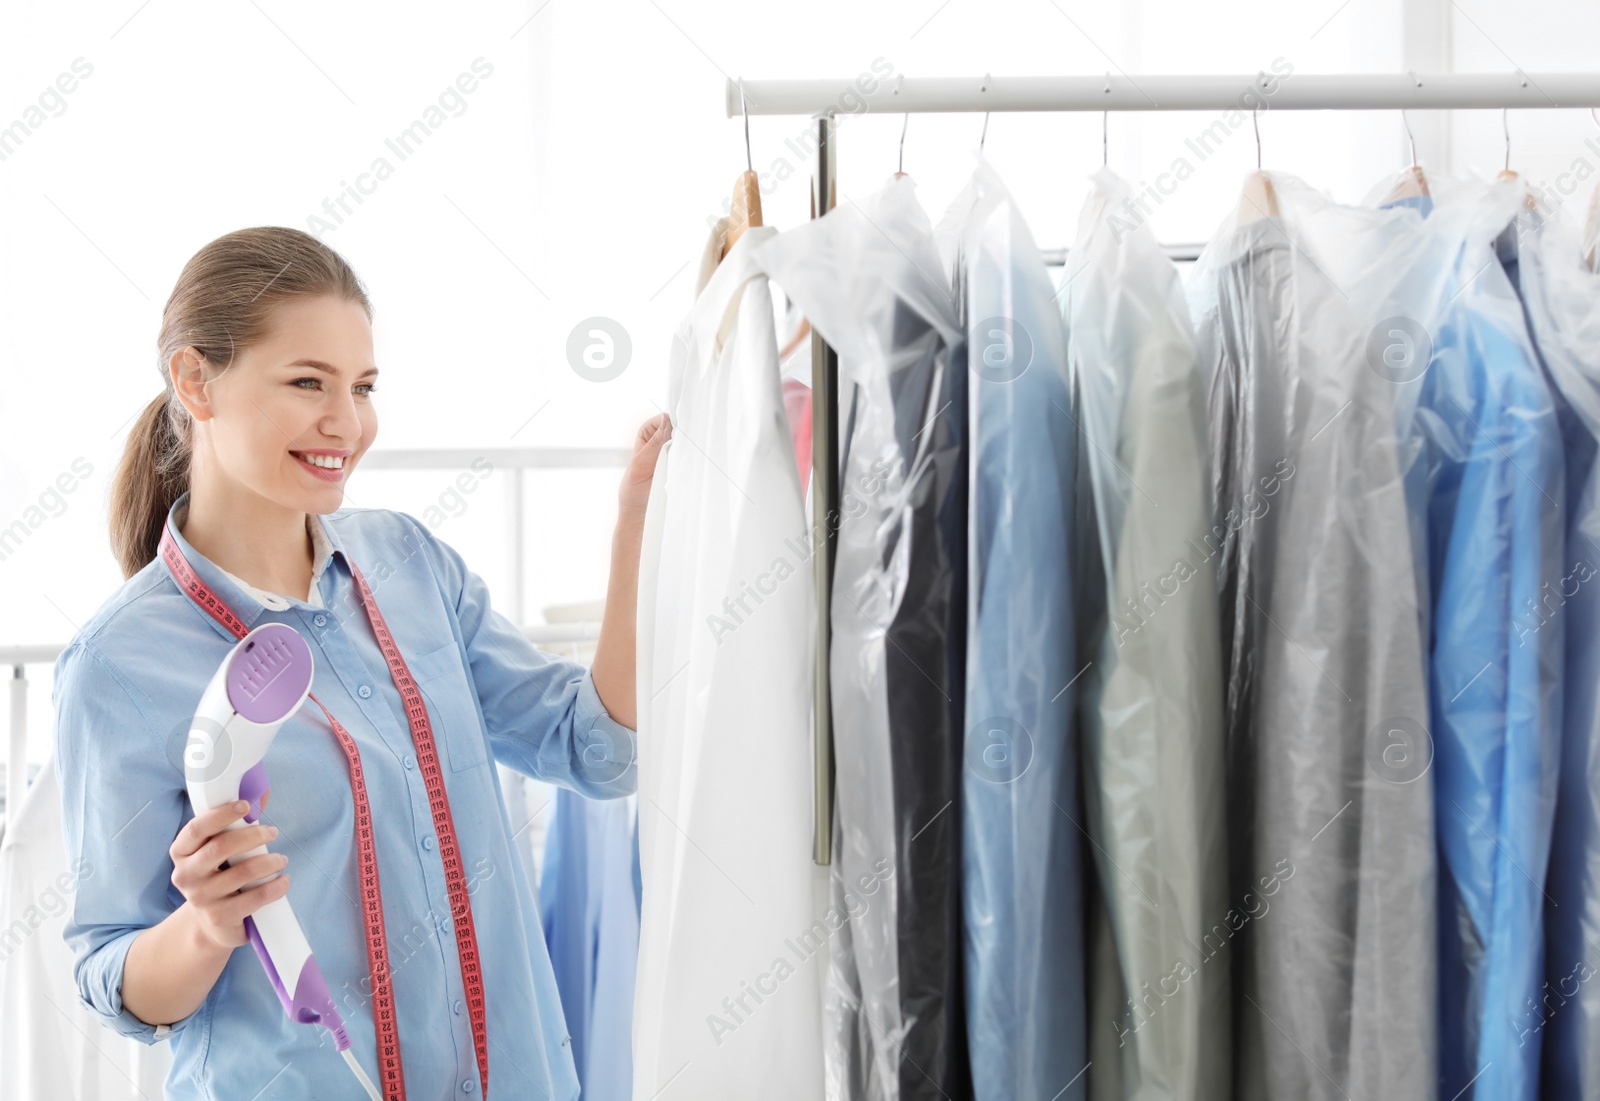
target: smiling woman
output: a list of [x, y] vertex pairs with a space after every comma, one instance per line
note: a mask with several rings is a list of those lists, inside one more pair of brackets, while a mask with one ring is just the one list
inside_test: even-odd
[[[491, 1080], [562, 1101], [578, 1096], [576, 1073], [538, 908], [523, 878], [490, 873], [518, 859], [494, 762], [600, 800], [635, 792], [635, 623], [642, 520], [657, 460], [671, 430], [663, 415], [641, 427], [618, 496], [610, 582], [592, 667], [536, 649], [456, 551], [402, 511], [344, 507], [347, 482], [377, 435], [371, 306], [358, 279], [339, 255], [301, 230], [265, 227], [233, 232], [206, 245], [185, 265], [165, 309], [158, 345], [163, 388], [134, 425], [113, 489], [113, 540], [127, 579], [64, 649], [55, 667], [56, 755], [66, 852], [100, 870], [76, 895], [64, 930], [81, 999], [119, 1033], [150, 1043], [171, 1037], [175, 1053], [163, 1094], [174, 1101], [259, 1095], [271, 1083], [287, 1096], [378, 1097], [362, 1067], [375, 1070], [385, 1097], [487, 1095]], [[236, 786], [239, 799], [195, 811], [185, 793], [187, 760], [159, 732], [190, 733], [206, 682], [254, 627], [291, 627], [311, 656], [309, 694]], [[324, 984], [308, 994], [304, 969], [291, 999], [260, 911], [280, 899], [316, 921], [303, 927]], [[384, 913], [441, 930], [439, 950], [406, 957]], [[325, 1029], [362, 1078], [330, 1075]], [[304, 1016], [302, 997], [338, 1001], [338, 1014]], [[255, 935], [262, 957], [235, 951]], [[244, 684], [265, 693], [276, 677]]]

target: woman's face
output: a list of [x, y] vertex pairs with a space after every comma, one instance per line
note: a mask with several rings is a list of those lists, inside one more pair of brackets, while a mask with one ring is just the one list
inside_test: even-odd
[[[371, 394], [376, 377], [370, 321], [360, 304], [337, 296], [290, 299], [278, 305], [266, 338], [236, 355], [233, 365], [219, 373], [214, 366], [188, 351], [189, 368], [179, 369], [175, 379], [181, 398], [195, 419], [194, 457], [197, 465], [291, 511], [326, 514], [342, 508], [345, 484], [376, 435], [378, 418]], [[302, 456], [319, 455], [328, 466], [314, 466]]]

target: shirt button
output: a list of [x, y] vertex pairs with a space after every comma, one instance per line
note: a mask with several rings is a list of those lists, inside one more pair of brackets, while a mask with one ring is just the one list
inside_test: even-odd
[[404, 758], [404, 767], [409, 770], [415, 768], [415, 759], [411, 754], [407, 754]]
[[453, 1012], [457, 1015], [461, 1015], [464, 1007], [462, 1000], [455, 1000], [452, 1005]]
[[313, 621], [315, 626], [320, 627], [325, 626], [327, 622], [327, 618], [325, 614], [319, 614], [315, 615]]
[[361, 685], [358, 689], [358, 695], [363, 699], [371, 697], [372, 689], [367, 685]]
[[477, 1084], [475, 1080], [469, 1078], [462, 1081], [462, 1088], [463, 1092], [470, 1093], [474, 1092]]
[[433, 835], [427, 835], [421, 840], [424, 848], [431, 851], [434, 847], [434, 839]]

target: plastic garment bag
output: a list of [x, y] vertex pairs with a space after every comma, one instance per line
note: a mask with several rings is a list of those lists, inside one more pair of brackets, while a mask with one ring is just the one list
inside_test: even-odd
[[674, 436], [661, 451], [647, 506], [638, 592], [639, 810], [642, 910], [634, 1015], [634, 1098], [746, 1101], [749, 1096], [814, 1101], [822, 1091], [821, 951], [829, 931], [820, 920], [825, 881], [811, 859], [810, 711], [814, 615], [808, 530], [781, 395], [771, 293], [750, 255], [777, 230], [751, 226], [718, 265], [720, 233], [714, 231], [702, 259], [700, 291], [673, 344], [668, 405]]
[[967, 1025], [974, 1093], [982, 1101], [1087, 1097], [1082, 907], [1082, 863], [1074, 684], [1078, 671], [1070, 574], [1077, 436], [1067, 371], [1065, 339], [1053, 283], [1016, 205], [991, 167], [980, 158], [968, 189], [939, 227], [951, 237], [969, 353], [972, 437], [966, 698], [961, 805]]
[[832, 911], [851, 915], [833, 941], [827, 998], [828, 1098], [960, 1100], [971, 1096], [960, 988], [959, 796], [965, 629], [966, 369], [962, 333], [930, 231], [909, 178], [901, 178], [858, 203], [844, 204], [766, 245], [757, 258], [839, 355], [843, 467], [832, 608], [832, 679], [837, 818]]
[[1102, 168], [1083, 208], [1063, 279], [1070, 358], [1078, 389], [1094, 525], [1081, 534], [1091, 550], [1082, 619], [1090, 625], [1081, 684], [1087, 821], [1099, 883], [1091, 920], [1091, 1096], [1108, 1101], [1231, 1098], [1230, 955], [1228, 935], [1212, 931], [1228, 913], [1221, 677], [1215, 553], [1206, 546], [1211, 527], [1204, 386], [1198, 370], [1193, 329], [1177, 270], [1162, 252], [1120, 177]]
[[1251, 1099], [1432, 1098], [1436, 1096], [1433, 803], [1431, 789], [1394, 749], [1394, 738], [1427, 720], [1427, 698], [1416, 579], [1397, 439], [1394, 387], [1366, 366], [1367, 320], [1327, 274], [1324, 254], [1338, 235], [1312, 236], [1306, 222], [1323, 199], [1293, 177], [1272, 173], [1282, 217], [1226, 221], [1197, 263], [1190, 285], [1202, 370], [1209, 378], [1209, 429], [1216, 511], [1203, 553], [1216, 557], [1223, 624], [1231, 877], [1229, 909], [1209, 924], [1201, 945], [1230, 944], [1235, 954], [1236, 1074], [1238, 1096]]
[[584, 1101], [627, 1101], [631, 1096], [630, 1036], [639, 929], [639, 899], [633, 881], [633, 810], [630, 799], [591, 800], [568, 788], [556, 788], [539, 890], [543, 929], [552, 961], [579, 1083]]
[[1431, 593], [1430, 711], [1440, 868], [1439, 955], [1440, 1091], [1446, 1097], [1531, 1101], [1538, 1092], [1542, 925], [1559, 753], [1563, 619], [1541, 614], [1562, 577], [1564, 485], [1560, 430], [1515, 291], [1493, 245], [1520, 205], [1521, 184], [1501, 181], [1469, 190], [1431, 214], [1432, 199], [1420, 197], [1393, 213], [1426, 225], [1453, 201], [1467, 227], [1441, 309], [1424, 321], [1432, 355], [1420, 384], [1414, 430], [1427, 498], [1423, 501]]
[[105, 1027], [105, 1019], [82, 999], [73, 978], [74, 955], [63, 935], [74, 892], [97, 871], [90, 861], [70, 862], [64, 838], [62, 804], [53, 746], [23, 797], [9, 812], [0, 853], [0, 928], [7, 930], [0, 956], [0, 1098], [49, 1098], [53, 1101], [130, 1101], [162, 1097], [172, 1059], [170, 1042], [146, 1044]]
[[1578, 236], [1559, 210], [1540, 204], [1531, 210], [1524, 204], [1500, 240], [1507, 273], [1518, 292], [1552, 396], [1565, 456], [1565, 540], [1559, 582], [1543, 586], [1535, 607], [1517, 608], [1512, 629], [1520, 642], [1560, 621], [1563, 645], [1562, 739], [1545, 911], [1545, 965], [1543, 989], [1516, 1007], [1517, 1040], [1543, 1050], [1541, 1096], [1553, 1098], [1600, 1098], [1600, 982], [1600, 898], [1600, 676], [1600, 473], [1595, 462], [1600, 434], [1600, 277], [1582, 262]]

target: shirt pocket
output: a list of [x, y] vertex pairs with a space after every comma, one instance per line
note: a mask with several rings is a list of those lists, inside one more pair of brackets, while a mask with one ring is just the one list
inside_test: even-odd
[[452, 641], [418, 657], [406, 660], [408, 667], [425, 699], [433, 728], [436, 752], [446, 757], [453, 772], [478, 767], [487, 761], [487, 753], [481, 720], [458, 644]]

